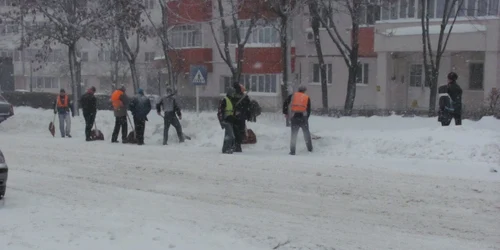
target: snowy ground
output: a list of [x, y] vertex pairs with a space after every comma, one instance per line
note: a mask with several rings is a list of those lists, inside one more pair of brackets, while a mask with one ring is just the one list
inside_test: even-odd
[[103, 111], [98, 114], [98, 126], [105, 133], [106, 142], [84, 142], [82, 117], [73, 119], [73, 139], [52, 138], [47, 129], [52, 117], [52, 112], [19, 107], [15, 109], [16, 115], [0, 125], [0, 148], [4, 153], [11, 168], [5, 205], [0, 207], [0, 249], [12, 250], [25, 249], [63, 250], [82, 249], [148, 249], [192, 249], [196, 250], [233, 249], [243, 250], [252, 249], [406, 249], [500, 249], [500, 173], [490, 172], [491, 167], [500, 171], [500, 121], [488, 117], [477, 122], [465, 121], [462, 127], [440, 128], [435, 119], [390, 117], [384, 118], [311, 118], [311, 131], [323, 138], [314, 142], [315, 152], [309, 155], [300, 136], [297, 156], [288, 156], [289, 129], [284, 127], [280, 115], [264, 114], [257, 124], [248, 124], [258, 136], [258, 144], [244, 148], [244, 154], [220, 155], [222, 133], [214, 114], [185, 114], [182, 124], [193, 140], [178, 146], [173, 127], [170, 133], [170, 145], [161, 147], [161, 120], [154, 114], [150, 115], [145, 146], [114, 144], [109, 143], [113, 120], [112, 113]]

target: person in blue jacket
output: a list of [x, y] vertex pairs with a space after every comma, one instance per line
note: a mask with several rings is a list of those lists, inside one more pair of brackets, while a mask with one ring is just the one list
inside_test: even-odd
[[144, 140], [145, 124], [147, 120], [148, 122], [147, 116], [151, 110], [152, 106], [149, 98], [145, 96], [144, 92], [140, 87], [137, 91], [138, 94], [133, 98], [129, 105], [129, 109], [132, 113], [135, 127], [135, 131], [138, 145], [144, 145]]

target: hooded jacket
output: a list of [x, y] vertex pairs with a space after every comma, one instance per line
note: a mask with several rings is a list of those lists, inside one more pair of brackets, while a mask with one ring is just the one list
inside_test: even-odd
[[134, 118], [142, 120], [147, 120], [147, 116], [151, 110], [152, 109], [151, 102], [148, 97], [146, 97], [142, 91], [138, 91], [140, 92], [130, 101], [129, 108]]

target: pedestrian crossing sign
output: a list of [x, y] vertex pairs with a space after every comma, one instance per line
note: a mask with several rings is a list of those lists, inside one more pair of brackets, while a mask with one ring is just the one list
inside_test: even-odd
[[206, 66], [202, 65], [191, 65], [190, 69], [191, 83], [194, 85], [206, 85], [207, 83], [207, 71]]

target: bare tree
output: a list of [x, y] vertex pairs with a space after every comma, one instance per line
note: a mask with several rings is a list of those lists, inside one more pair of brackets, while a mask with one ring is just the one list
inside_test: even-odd
[[[253, 30], [256, 26], [257, 22], [260, 18], [259, 11], [261, 5], [260, 1], [250, 0], [216, 0], [216, 11], [219, 15], [209, 22], [213, 38], [217, 49], [222, 59], [227, 65], [231, 72], [233, 81], [241, 82], [242, 71], [244, 56], [244, 48]], [[249, 20], [241, 23], [237, 15], [243, 10], [248, 13], [250, 16]], [[235, 63], [231, 57], [230, 44], [236, 44], [236, 50]], [[220, 26], [220, 30], [218, 31], [215, 26], [214, 22], [219, 22]], [[221, 33], [222, 31], [222, 42], [219, 38]]]
[[168, 80], [165, 85], [168, 86], [170, 85], [175, 93], [177, 86], [178, 77], [182, 70], [184, 64], [183, 59], [179, 54], [179, 53], [172, 45], [170, 41], [169, 31], [170, 31], [169, 21], [171, 12], [168, 7], [166, 1], [162, 0], [158, 0], [160, 6], [161, 12], [161, 21], [159, 24], [154, 22], [149, 12], [145, 12], [145, 13], [150, 22], [152, 28], [152, 32], [159, 41], [162, 49], [166, 65]]
[[431, 41], [432, 35], [429, 30], [430, 23], [430, 19], [429, 15], [430, 11], [430, 3], [434, 3], [429, 0], [419, 0], [423, 11], [420, 11], [421, 24], [422, 30], [422, 40], [425, 77], [425, 84], [430, 87], [429, 116], [434, 116], [436, 107], [438, 78], [441, 59], [446, 49], [449, 38], [458, 15], [462, 11], [464, 0], [446, 0], [444, 6], [443, 13], [437, 13], [442, 15], [438, 37], [437, 46], [434, 51]]
[[311, 26], [313, 31], [315, 47], [320, 71], [320, 76], [322, 95], [322, 105], [325, 112], [328, 110], [328, 94], [327, 79], [326, 66], [322, 49], [320, 35], [320, 30], [319, 30], [321, 22], [321, 16], [319, 6], [317, 0], [309, 0], [308, 5], [311, 18]]
[[141, 41], [146, 41], [150, 35], [149, 30], [143, 23], [143, 19], [142, 16], [145, 10], [142, 0], [113, 0], [112, 3], [114, 7], [112, 11], [114, 18], [114, 25], [118, 34], [118, 38], [123, 54], [129, 65], [134, 89], [134, 94], [140, 85], [138, 72], [136, 63], [140, 50]]
[[[318, 0], [317, 3], [319, 6], [319, 20], [329, 36], [339, 51], [348, 69], [348, 78], [346, 96], [344, 107], [344, 115], [348, 116], [352, 114], [356, 93], [356, 77], [358, 73], [359, 63], [359, 27], [361, 19], [362, 8], [369, 3], [365, 0]], [[344, 15], [348, 15], [351, 23], [351, 35], [347, 37], [338, 25], [333, 19], [334, 15]]]
[[[42, 0], [24, 1], [20, 0], [14, 4], [19, 7], [6, 14], [7, 18], [15, 20], [21, 25], [25, 27], [24, 39], [23, 43], [27, 46], [31, 45], [42, 48], [47, 53], [51, 51], [53, 46], [59, 44], [66, 45], [68, 52], [68, 59], [72, 90], [73, 95], [76, 97], [81, 95], [81, 59], [78, 55], [78, 49], [77, 44], [82, 39], [92, 40], [100, 36], [100, 34], [106, 30], [106, 9], [98, 7], [99, 3], [91, 1], [77, 0], [62, 0], [58, 1], [46, 0]], [[75, 113], [79, 115], [78, 102], [75, 102]], [[42, 16], [43, 20], [37, 20]]]
[[291, 81], [291, 38], [291, 30], [293, 25], [293, 21], [294, 17], [298, 14], [301, 9], [308, 0], [268, 0], [269, 8], [272, 13], [276, 16], [280, 23], [275, 28], [279, 31], [280, 35], [280, 43], [282, 51], [283, 74], [282, 75], [283, 84], [281, 86], [281, 93], [282, 101], [285, 101], [288, 96], [288, 91], [289, 85]]

